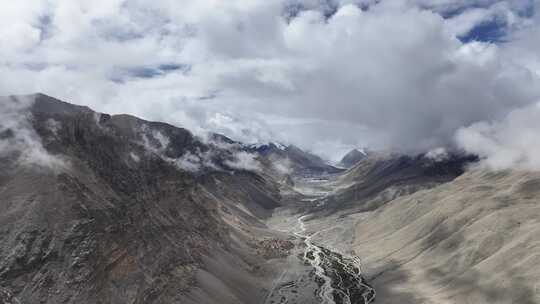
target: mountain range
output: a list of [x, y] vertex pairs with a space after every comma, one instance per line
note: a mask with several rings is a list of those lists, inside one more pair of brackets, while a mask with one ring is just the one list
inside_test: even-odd
[[540, 176], [534, 172], [510, 171], [493, 172], [478, 166], [478, 157], [456, 152], [442, 159], [388, 152], [352, 150], [337, 167], [293, 145], [274, 143], [252, 145], [238, 142], [216, 133], [204, 140], [183, 128], [126, 115], [107, 115], [42, 94], [4, 97], [0, 101], [0, 230], [0, 303], [375, 303], [540, 303], [536, 283], [540, 277], [540, 257], [536, 254], [540, 236], [537, 201], [540, 196]]

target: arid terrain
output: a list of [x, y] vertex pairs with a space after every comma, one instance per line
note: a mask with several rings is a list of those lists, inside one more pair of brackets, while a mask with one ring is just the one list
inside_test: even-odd
[[187, 130], [126, 115], [107, 115], [41, 95], [3, 98], [11, 113], [0, 126], [0, 143], [11, 148], [0, 156], [0, 303], [283, 303], [476, 303], [540, 303], [537, 284], [540, 280], [540, 206], [540, 174], [523, 171], [494, 171], [478, 168], [475, 156], [456, 154], [443, 159], [378, 152], [365, 153], [348, 169], [337, 168], [296, 147], [273, 144], [256, 146], [244, 145], [217, 134], [204, 141]]

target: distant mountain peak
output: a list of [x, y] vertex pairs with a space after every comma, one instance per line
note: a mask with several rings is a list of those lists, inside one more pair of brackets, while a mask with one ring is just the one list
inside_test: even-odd
[[349, 168], [353, 166], [368, 156], [366, 149], [362, 148], [361, 149], [355, 148], [354, 148], [345, 155], [344, 156], [339, 163], [340, 166], [347, 168]]
[[278, 142], [267, 142], [263, 143], [257, 143], [249, 144], [248, 147], [253, 149], [270, 148], [277, 148], [280, 150], [285, 150], [289, 147], [288, 146]]

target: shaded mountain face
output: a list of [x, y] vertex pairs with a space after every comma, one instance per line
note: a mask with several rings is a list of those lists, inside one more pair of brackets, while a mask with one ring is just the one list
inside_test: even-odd
[[[255, 303], [261, 296], [264, 276], [252, 277], [253, 267], [259, 263], [255, 245], [247, 246], [256, 240], [258, 234], [248, 232], [263, 226], [261, 220], [280, 204], [276, 184], [252, 172], [232, 168], [228, 165], [235, 159], [234, 153], [202, 142], [186, 130], [162, 123], [150, 122], [126, 115], [107, 115], [94, 112], [85, 107], [74, 106], [44, 95], [3, 98], [0, 128], [2, 150], [0, 166], [0, 292], [5, 298], [15, 296], [22, 303]], [[223, 267], [212, 263], [218, 258], [230, 265], [243, 265], [239, 267]], [[239, 290], [237, 286], [242, 286], [251, 292]], [[195, 294], [192, 286], [199, 286]]]
[[343, 170], [330, 165], [320, 157], [311, 153], [305, 151], [293, 145], [286, 146], [276, 143], [268, 143], [270, 144], [248, 146], [248, 150], [259, 154], [265, 160], [269, 163], [279, 166], [276, 171], [281, 172], [287, 175], [292, 174], [303, 176], [327, 174], [335, 174], [343, 171]]
[[339, 163], [339, 165], [345, 168], [349, 168], [354, 166], [356, 164], [362, 160], [367, 157], [367, 152], [365, 152], [365, 150], [360, 151], [357, 149], [353, 149], [345, 155], [344, 156]]
[[467, 166], [477, 161], [477, 156], [454, 154], [440, 160], [434, 160], [423, 155], [411, 156], [405, 155], [374, 152], [339, 177], [339, 188], [327, 198], [328, 202], [322, 209], [323, 212], [334, 212], [348, 210], [348, 212], [362, 212], [374, 210], [397, 197], [410, 194], [423, 189], [427, 189], [452, 180], [463, 173]]

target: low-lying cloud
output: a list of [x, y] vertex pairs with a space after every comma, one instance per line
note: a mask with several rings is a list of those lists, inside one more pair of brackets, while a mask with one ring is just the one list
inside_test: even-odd
[[293, 173], [292, 163], [291, 163], [290, 159], [286, 158], [277, 158], [272, 160], [272, 165], [271, 169], [273, 169], [277, 174], [282, 175], [289, 175]]
[[461, 128], [456, 135], [456, 142], [465, 150], [478, 155], [482, 158], [482, 165], [491, 169], [497, 170], [514, 168], [540, 170], [540, 106], [536, 104], [531, 106], [513, 111], [500, 121], [479, 122], [467, 127]]
[[257, 172], [262, 170], [262, 167], [260, 163], [256, 158], [256, 155], [254, 154], [242, 151], [238, 151], [240, 152], [235, 153], [232, 160], [226, 160], [225, 163], [228, 166], [234, 169], [240, 170], [253, 171]]
[[[29, 109], [35, 101], [30, 97], [25, 98], [5, 97], [0, 97], [1, 108], [0, 115], [0, 157], [15, 157], [20, 164], [27, 166], [36, 166], [55, 169], [66, 167], [66, 163], [59, 157], [51, 154], [44, 148], [40, 137], [35, 131], [31, 122], [31, 113]], [[53, 122], [49, 122], [52, 133], [59, 126]]]
[[[158, 130], [153, 129], [147, 125], [143, 125], [138, 131], [141, 139], [138, 143], [144, 147], [147, 153], [158, 157], [184, 171], [195, 173], [201, 172], [205, 170], [217, 171], [240, 170], [253, 171], [257, 172], [262, 170], [262, 165], [257, 159], [257, 155], [242, 151], [243, 146], [241, 144], [224, 142], [218, 139], [204, 138], [197, 138], [207, 144], [209, 149], [203, 151], [199, 148], [195, 148], [195, 151], [186, 151], [180, 156], [175, 158], [168, 156], [166, 152], [172, 140], [166, 135]], [[136, 162], [140, 161], [140, 157], [132, 153], [129, 156]]]

